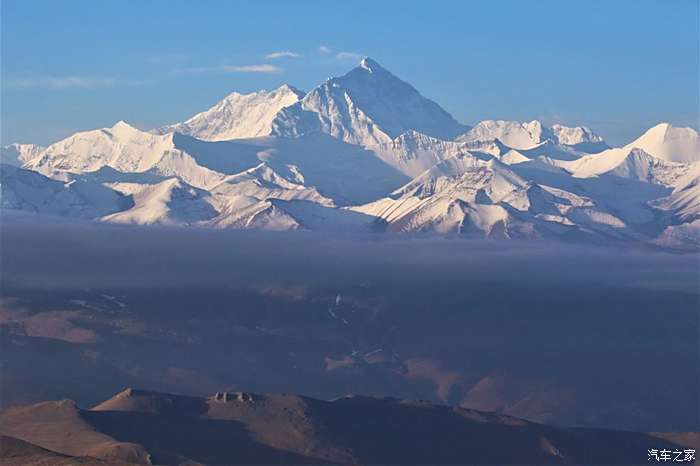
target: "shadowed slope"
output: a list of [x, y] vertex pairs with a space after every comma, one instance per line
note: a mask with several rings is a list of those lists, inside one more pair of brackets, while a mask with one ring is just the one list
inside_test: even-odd
[[357, 396], [348, 396], [330, 402], [293, 395], [259, 395], [243, 392], [219, 393], [209, 398], [188, 397], [141, 390], [128, 389], [90, 410], [79, 410], [70, 402], [50, 402], [22, 408], [9, 409], [0, 416], [2, 432], [66, 454], [115, 459], [143, 464], [186, 464], [193, 462], [208, 464], [466, 464], [644, 464], [648, 448], [678, 449], [679, 445], [661, 437], [638, 433], [588, 429], [555, 428], [511, 417], [456, 407], [434, 405], [428, 402]]

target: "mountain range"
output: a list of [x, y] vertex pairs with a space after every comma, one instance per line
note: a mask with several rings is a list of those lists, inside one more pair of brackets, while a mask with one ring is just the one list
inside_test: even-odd
[[648, 448], [682, 451], [698, 443], [696, 434], [649, 434], [597, 429], [576, 429], [547, 426], [512, 417], [462, 408], [434, 405], [428, 402], [357, 396], [348, 396], [328, 401], [292, 395], [261, 395], [244, 392], [219, 392], [209, 397], [182, 396], [142, 390], [127, 389], [89, 409], [81, 409], [71, 400], [53, 401], [9, 409], [0, 414], [3, 464], [158, 464], [181, 465], [222, 464], [617, 464], [645, 464]]
[[368, 57], [344, 76], [331, 78], [306, 94], [291, 86], [244, 95], [234, 92], [209, 109], [181, 122], [144, 132], [121, 120], [112, 127], [80, 132], [46, 147], [16, 143], [2, 147], [2, 208], [114, 223], [182, 225], [221, 228], [361, 232], [430, 233], [507, 238], [551, 238], [602, 243], [630, 241], [691, 250], [700, 249], [700, 146], [697, 130], [660, 123], [624, 147], [611, 147], [589, 128], [514, 121], [482, 121], [472, 127], [459, 123], [448, 112]]

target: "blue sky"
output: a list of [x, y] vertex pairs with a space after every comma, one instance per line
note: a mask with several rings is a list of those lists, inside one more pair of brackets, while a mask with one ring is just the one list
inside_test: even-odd
[[[76, 1], [2, 0], [1, 143], [20, 142], [50, 143], [79, 130], [110, 126], [120, 118], [145, 129], [180, 120], [205, 109], [231, 91], [247, 92], [288, 83], [307, 91], [330, 76], [342, 74], [366, 54], [446, 108], [461, 122], [472, 124], [483, 119], [541, 119], [546, 122], [590, 126], [614, 144], [628, 142], [654, 123], [665, 121], [684, 126], [698, 127], [699, 4], [698, 0], [460, 1], [218, 1], [134, 0]], [[265, 57], [271, 53], [287, 51], [300, 56]]]

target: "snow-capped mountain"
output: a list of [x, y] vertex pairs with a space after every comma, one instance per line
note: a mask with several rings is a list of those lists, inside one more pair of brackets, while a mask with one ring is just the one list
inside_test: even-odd
[[590, 153], [594, 148], [599, 149], [608, 148], [602, 137], [596, 134], [590, 129], [586, 127], [569, 127], [558, 124], [553, 124], [550, 129], [556, 141], [560, 144], [568, 146], [572, 146], [583, 150], [584, 146]]
[[659, 124], [625, 147], [612, 148], [587, 127], [547, 126], [536, 120], [528, 122], [485, 120], [470, 129], [371, 59], [366, 59], [344, 76], [330, 79], [305, 95], [290, 86], [246, 95], [232, 93], [212, 108], [182, 123], [146, 132], [121, 121], [111, 127], [77, 133], [45, 148], [22, 143], [3, 147], [3, 161], [23, 167], [2, 164], [2, 208], [120, 223], [184, 225], [244, 229], [413, 232], [508, 237], [550, 237], [599, 241], [622, 240], [647, 241], [671, 247], [700, 247], [700, 209], [698, 136], [696, 130]]
[[133, 206], [128, 209], [103, 217], [102, 220], [115, 223], [152, 224], [194, 224], [210, 220], [217, 216], [217, 212], [208, 201], [209, 193], [197, 189], [176, 178], [170, 178], [155, 184], [121, 183], [113, 187], [133, 199]]
[[613, 214], [598, 206], [590, 198], [551, 186], [537, 184], [526, 180], [509, 166], [495, 158], [486, 161], [469, 154], [448, 159], [436, 165], [388, 197], [354, 209], [378, 217], [386, 222], [391, 230], [407, 232], [413, 231], [447, 233], [475, 233], [493, 237], [537, 237], [555, 234], [577, 234], [584, 237], [595, 232], [622, 236], [626, 224]]
[[164, 152], [173, 148], [172, 135], [156, 135], [141, 131], [120, 120], [112, 127], [77, 133], [48, 147], [37, 156], [25, 164], [25, 168], [33, 169], [45, 173], [51, 173], [51, 171], [90, 172], [105, 166], [111, 167], [122, 172], [139, 172], [147, 170], [160, 160]]
[[514, 121], [492, 120], [486, 120], [480, 122], [468, 131], [456, 139], [459, 141], [469, 142], [480, 141], [488, 141], [496, 139], [508, 146], [515, 149], [528, 149], [546, 140], [545, 129], [541, 123], [535, 120], [526, 123]]
[[685, 175], [679, 178], [671, 194], [666, 197], [653, 201], [652, 206], [670, 215], [669, 225], [658, 237], [655, 242], [663, 246], [700, 248], [700, 163], [694, 163]]
[[48, 215], [87, 219], [94, 219], [129, 208], [131, 204], [130, 199], [102, 184], [77, 180], [66, 182], [51, 179], [39, 173], [5, 164], [1, 164], [0, 169], [0, 183], [2, 187], [2, 195], [0, 202], [2, 209], [19, 210]]
[[454, 141], [438, 139], [416, 131], [411, 130], [404, 133], [387, 143], [380, 144], [370, 149], [383, 161], [408, 176], [416, 176], [443, 160], [465, 153], [469, 150], [468, 145]]
[[692, 221], [700, 219], [700, 164], [696, 163], [690, 167], [685, 175], [676, 180], [675, 188], [670, 195], [653, 203], [656, 207], [672, 212], [682, 222]]
[[209, 142], [176, 133], [158, 135], [139, 130], [122, 121], [112, 127], [79, 133], [52, 145], [25, 165], [25, 167], [64, 181], [75, 178], [75, 174], [87, 175], [92, 181], [117, 182], [120, 178], [140, 182], [155, 182], [174, 176], [199, 189], [211, 189], [227, 176], [243, 172], [264, 162], [293, 181], [304, 180], [311, 183], [341, 204], [363, 202], [393, 189], [406, 182], [408, 178], [383, 162], [372, 152], [357, 146], [348, 144], [321, 133], [291, 139], [268, 137]]
[[421, 95], [415, 88], [395, 76], [370, 58], [364, 58], [360, 64], [342, 77], [332, 78], [311, 91], [298, 103], [280, 111], [272, 124], [274, 135], [292, 137], [320, 131], [349, 143], [369, 147], [381, 144], [387, 144], [402, 134], [411, 130], [441, 139], [450, 139], [466, 129], [437, 104]]
[[272, 121], [281, 110], [296, 103], [304, 96], [303, 92], [289, 85], [284, 85], [272, 91], [261, 91], [248, 94], [232, 93], [206, 111], [197, 114], [184, 122], [162, 127], [155, 131], [160, 134], [165, 134], [171, 132], [176, 132], [193, 136], [201, 140], [212, 141], [220, 141], [241, 138], [250, 138], [270, 135], [272, 128]]
[[563, 167], [570, 171], [575, 178], [586, 178], [608, 174], [614, 175], [619, 177], [633, 179], [670, 186], [674, 186], [679, 177], [683, 176], [690, 167], [686, 164], [670, 162], [653, 156], [639, 148], [619, 148], [615, 149], [609, 149], [598, 154], [584, 156], [572, 162], [560, 162], [558, 165]]
[[527, 122], [496, 120], [486, 120], [480, 122], [464, 134], [457, 137], [457, 141], [472, 143], [480, 141], [492, 141], [497, 139], [510, 148], [521, 150], [533, 149], [547, 142], [563, 146], [568, 146], [567, 150], [572, 153], [584, 150], [588, 152], [598, 151], [608, 148], [602, 138], [586, 127], [569, 127], [558, 124], [547, 127], [537, 120]]
[[698, 132], [691, 128], [680, 128], [672, 126], [667, 123], [662, 123], [651, 128], [636, 140], [624, 147], [627, 148], [637, 148], [641, 149], [657, 158], [671, 162], [690, 163], [700, 160], [700, 141], [698, 138]]

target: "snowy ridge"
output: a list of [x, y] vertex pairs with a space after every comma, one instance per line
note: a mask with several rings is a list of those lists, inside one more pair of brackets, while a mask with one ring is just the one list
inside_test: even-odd
[[3, 146], [0, 151], [0, 163], [16, 166], [21, 166], [41, 154], [46, 148], [32, 144], [21, 144], [15, 143], [5, 146]]
[[209, 141], [220, 141], [241, 138], [251, 138], [270, 135], [272, 128], [272, 121], [280, 110], [297, 102], [304, 96], [303, 92], [289, 85], [284, 85], [272, 91], [263, 91], [247, 94], [232, 93], [206, 111], [197, 114], [184, 122], [159, 128], [155, 132], [159, 134], [166, 134], [170, 132], [176, 132], [193, 136], [199, 139]]
[[258, 201], [271, 199], [290, 200], [302, 200], [316, 203], [323, 206], [334, 207], [333, 201], [319, 193], [316, 188], [294, 183], [279, 175], [264, 162], [244, 172], [226, 177], [221, 183], [210, 189], [210, 193], [217, 198], [224, 198], [226, 203], [232, 198], [243, 198], [254, 199]]
[[497, 139], [509, 147], [516, 149], [528, 149], [546, 140], [545, 129], [541, 123], [535, 120], [525, 123], [514, 121], [492, 120], [486, 120], [479, 123], [462, 135], [457, 138], [457, 141], [469, 142], [482, 141], [488, 141]]
[[652, 205], [657, 208], [671, 212], [682, 222], [691, 222], [700, 219], [700, 163], [696, 163], [690, 167], [685, 175], [677, 179], [674, 189], [670, 195], [653, 202]]
[[3, 209], [22, 210], [42, 214], [87, 219], [94, 219], [129, 207], [130, 203], [128, 199], [108, 187], [99, 184], [82, 181], [74, 181], [66, 183], [48, 178], [39, 173], [9, 165], [3, 164], [0, 167], [0, 183], [2, 187], [2, 195], [0, 202]]
[[568, 127], [558, 124], [551, 125], [551, 131], [558, 143], [565, 145], [574, 146], [591, 143], [592, 144], [604, 142], [602, 137], [592, 132], [589, 128], [583, 127]]
[[138, 130], [123, 121], [119, 121], [112, 127], [77, 133], [70, 137], [49, 146], [37, 157], [27, 162], [24, 167], [47, 173], [53, 170], [76, 172], [95, 171], [104, 166], [108, 166], [124, 172], [135, 172], [148, 170], [159, 161], [165, 151], [173, 148], [172, 135], [155, 135]]
[[537, 120], [527, 122], [496, 120], [485, 120], [480, 122], [464, 134], [457, 137], [457, 141], [474, 144], [474, 143], [498, 140], [510, 148], [521, 150], [533, 149], [548, 142], [552, 147], [565, 146], [558, 149], [579, 154], [583, 150], [590, 151], [595, 150], [599, 151], [608, 148], [602, 138], [586, 127], [569, 127], [558, 124], [547, 127]]
[[408, 176], [416, 176], [445, 159], [460, 154], [468, 152], [467, 146], [458, 142], [442, 140], [411, 130], [400, 135], [391, 141], [373, 147], [373, 151], [384, 161]]
[[581, 235], [588, 235], [594, 232], [624, 236], [624, 222], [611, 213], [597, 206], [591, 199], [557, 188], [533, 183], [526, 180], [496, 158], [486, 161], [470, 155], [461, 155], [441, 162], [386, 198], [354, 209], [380, 218], [388, 224], [390, 230], [409, 232], [426, 232], [472, 234], [503, 237], [539, 237], [557, 233], [562, 234], [576, 230]]
[[233, 93], [209, 109], [184, 122], [147, 132], [121, 121], [109, 128], [80, 132], [44, 148], [28, 144], [5, 145], [2, 152], [2, 208], [117, 223], [178, 225], [218, 228], [368, 232], [434, 233], [507, 238], [555, 238], [578, 241], [642, 241], [666, 247], [700, 249], [700, 156], [696, 130], [659, 124], [625, 147], [611, 148], [589, 128], [487, 119], [470, 128], [457, 122], [451, 115], [368, 57], [345, 75], [328, 80], [305, 95], [290, 86], [244, 95]]
[[127, 210], [103, 217], [102, 220], [115, 223], [152, 224], [192, 224], [214, 218], [218, 212], [207, 202], [207, 194], [190, 186], [174, 177], [153, 185], [142, 185], [124, 184], [115, 186], [116, 189], [129, 193], [135, 205]]
[[653, 201], [652, 206], [671, 215], [671, 224], [653, 241], [661, 246], [682, 249], [691, 249], [696, 250], [700, 248], [700, 162], [695, 162], [683, 177], [679, 178], [673, 191], [669, 196]]

